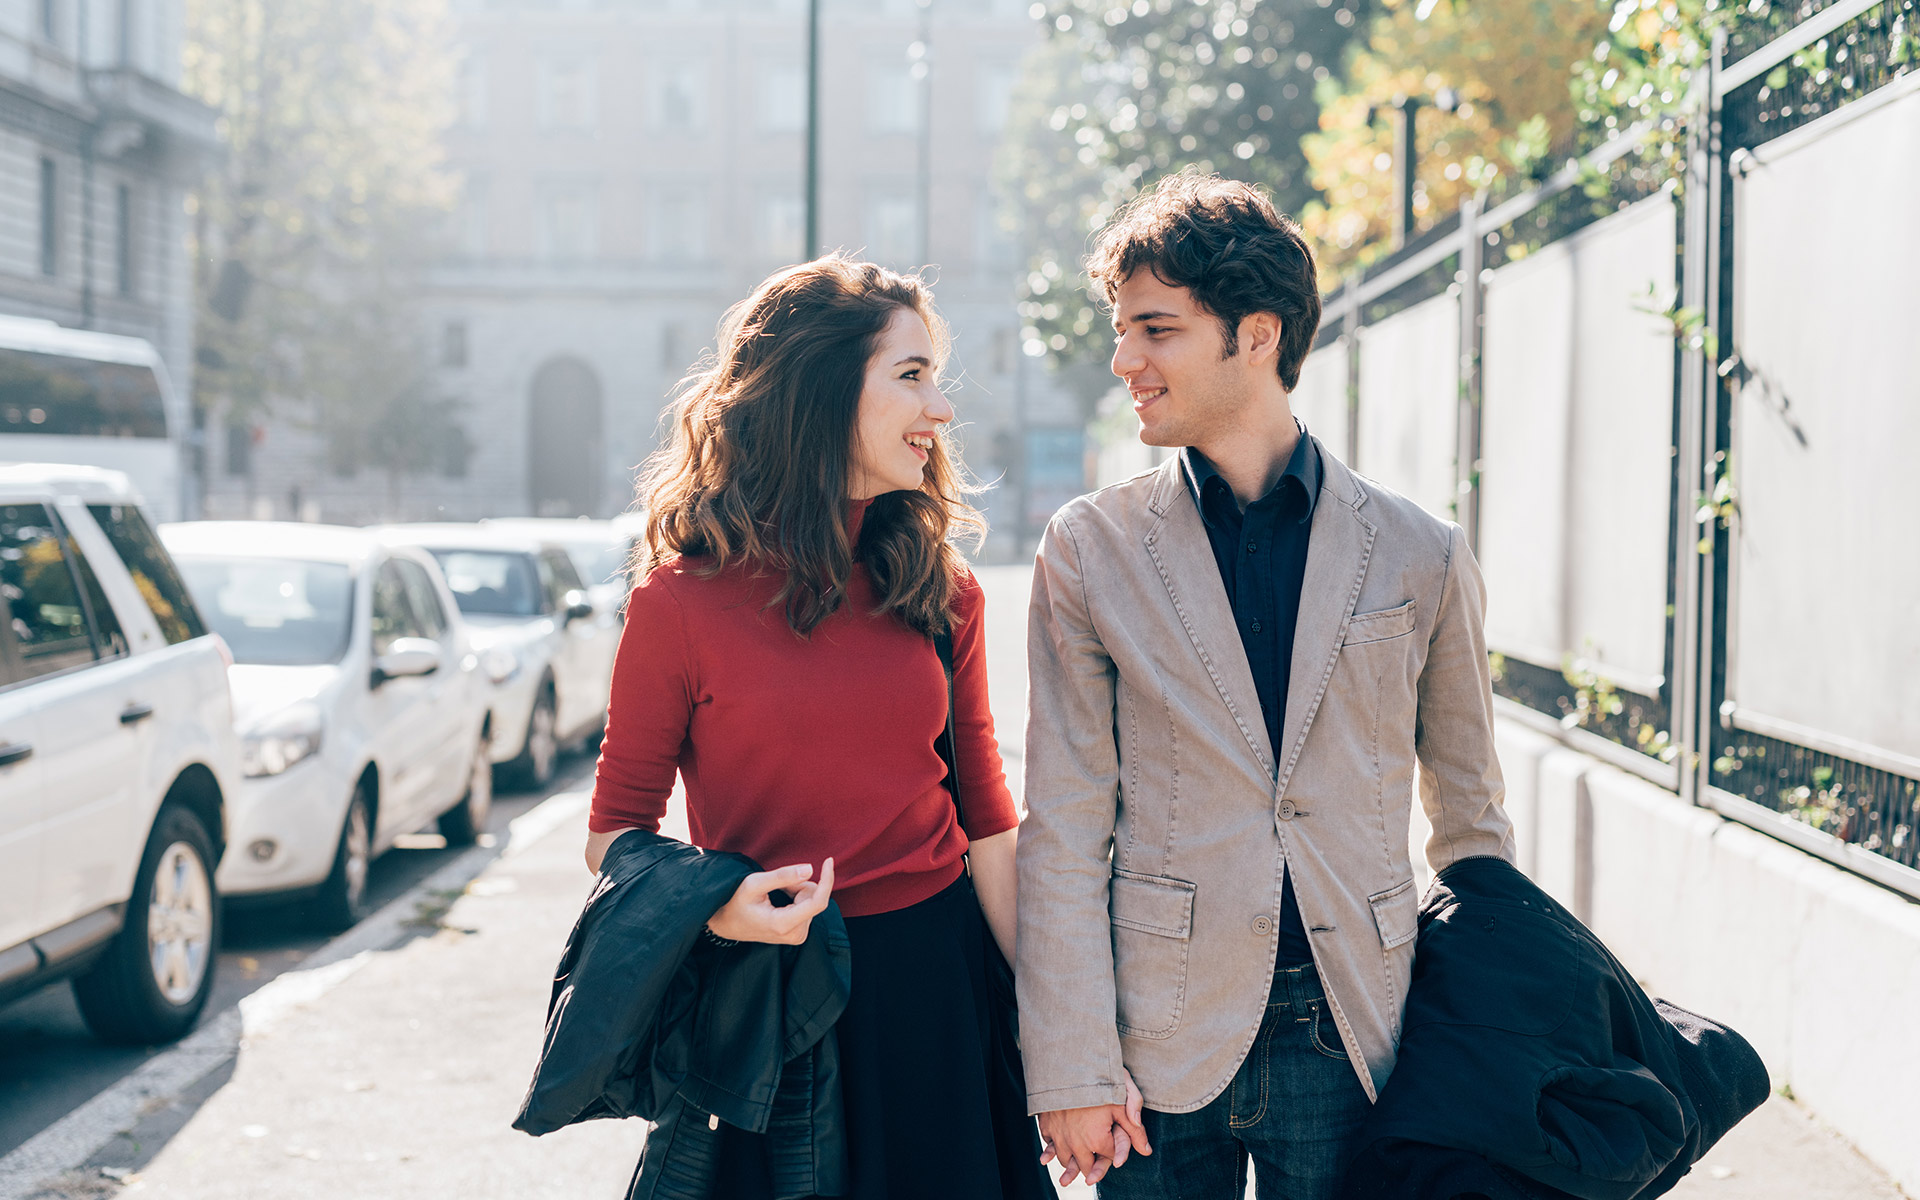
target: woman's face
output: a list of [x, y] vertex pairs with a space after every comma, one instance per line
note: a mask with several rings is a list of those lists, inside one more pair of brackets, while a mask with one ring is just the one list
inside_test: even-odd
[[936, 384], [933, 342], [924, 320], [913, 310], [900, 308], [892, 316], [867, 367], [858, 408], [855, 445], [849, 478], [850, 497], [860, 501], [892, 491], [920, 489], [938, 426], [953, 419], [953, 408]]

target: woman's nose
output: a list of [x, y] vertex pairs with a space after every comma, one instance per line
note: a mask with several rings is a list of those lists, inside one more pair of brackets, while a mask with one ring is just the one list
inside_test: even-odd
[[951, 402], [945, 394], [936, 391], [935, 398], [930, 401], [924, 410], [926, 416], [933, 421], [944, 423], [950, 422], [954, 419], [955, 411]]

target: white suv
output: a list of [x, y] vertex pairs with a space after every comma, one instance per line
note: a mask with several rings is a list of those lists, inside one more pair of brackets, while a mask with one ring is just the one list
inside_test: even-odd
[[123, 474], [98, 468], [0, 464], [0, 595], [9, 619], [0, 622], [0, 1001], [69, 974], [83, 1015], [96, 1034], [109, 1040], [147, 1044], [176, 1038], [191, 1028], [211, 991], [220, 929], [215, 873], [226, 844], [227, 807], [239, 774], [240, 749], [233, 725], [225, 646], [209, 632]]

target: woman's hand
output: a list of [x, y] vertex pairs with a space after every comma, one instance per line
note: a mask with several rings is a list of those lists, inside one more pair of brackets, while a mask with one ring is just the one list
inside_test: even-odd
[[[735, 941], [796, 945], [805, 942], [812, 918], [827, 907], [834, 880], [834, 863], [831, 856], [824, 861], [819, 881], [809, 882], [814, 871], [810, 864], [799, 864], [749, 875], [742, 881], [732, 898], [708, 920], [707, 927], [715, 937]], [[771, 892], [790, 890], [793, 903], [775, 907], [770, 898]]]

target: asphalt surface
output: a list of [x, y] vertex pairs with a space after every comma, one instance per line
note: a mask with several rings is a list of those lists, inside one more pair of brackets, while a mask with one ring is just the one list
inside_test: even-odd
[[[60, 981], [0, 1008], [0, 1156], [5, 1154], [131, 1072], [167, 1047], [117, 1047], [99, 1042], [86, 1030], [68, 984]], [[282, 906], [227, 909], [214, 989], [199, 1024], [203, 1026], [279, 975], [298, 966], [333, 936], [308, 928], [297, 908]], [[432, 834], [416, 834], [372, 863], [369, 878], [369, 911], [375, 911], [460, 854]], [[574, 752], [562, 757], [553, 783], [540, 791], [497, 790], [487, 829], [497, 838], [509, 822], [552, 793], [577, 788], [592, 776], [593, 754]]]

